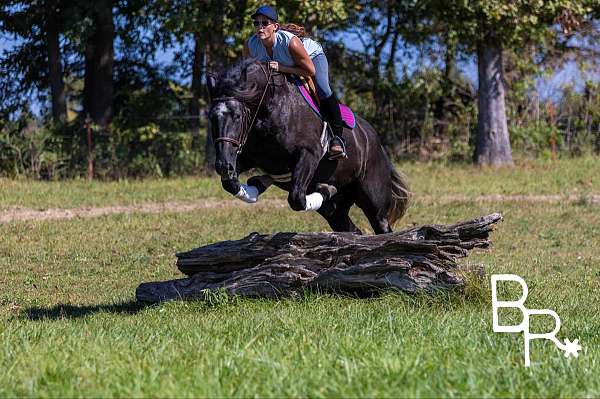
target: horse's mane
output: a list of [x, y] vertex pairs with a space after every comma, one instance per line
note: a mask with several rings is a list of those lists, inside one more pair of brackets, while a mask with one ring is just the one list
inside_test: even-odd
[[244, 58], [227, 67], [219, 76], [216, 87], [216, 92], [219, 97], [233, 97], [247, 104], [252, 104], [258, 102], [261, 92], [256, 81], [248, 76], [247, 72], [249, 67], [257, 62], [254, 58]]

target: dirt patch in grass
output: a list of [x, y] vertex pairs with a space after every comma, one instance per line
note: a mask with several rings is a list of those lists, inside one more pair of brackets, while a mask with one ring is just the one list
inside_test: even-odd
[[[190, 202], [179, 202], [147, 203], [123, 206], [92, 207], [88, 207], [65, 209], [57, 208], [42, 210], [38, 210], [20, 207], [13, 207], [6, 211], [0, 212], [0, 223], [6, 223], [15, 221], [69, 219], [78, 218], [90, 218], [108, 215], [119, 214], [142, 213], [183, 212], [189, 212], [201, 209], [242, 207], [253, 206], [237, 200], [227, 200], [207, 199], [205, 200]], [[282, 207], [287, 206], [287, 202], [279, 200], [265, 200], [253, 205], [259, 207]]]
[[487, 202], [532, 203], [567, 203], [596, 204], [600, 204], [600, 195], [578, 195], [574, 194], [570, 195], [559, 194], [551, 195], [513, 195], [492, 194], [488, 195], [471, 196], [467, 195], [446, 195], [438, 197], [430, 196], [416, 197], [415, 199], [424, 203], [465, 203], [476, 202], [483, 203]]
[[[90, 218], [108, 215], [138, 213], [189, 212], [201, 209], [250, 207], [251, 206], [263, 208], [283, 208], [288, 206], [287, 201], [279, 199], [266, 199], [253, 204], [248, 204], [238, 200], [206, 199], [192, 202], [176, 202], [146, 203], [122, 206], [88, 207], [65, 209], [57, 208], [38, 210], [22, 207], [14, 207], [0, 213], [0, 223], [7, 223], [17, 221], [40, 220], [54, 220], [80, 218]], [[555, 203], [579, 203], [587, 205], [600, 204], [600, 195], [495, 195], [470, 196], [466, 195], [449, 195], [437, 197], [431, 196], [415, 196], [414, 200], [427, 204], [472, 203], [492, 202]]]

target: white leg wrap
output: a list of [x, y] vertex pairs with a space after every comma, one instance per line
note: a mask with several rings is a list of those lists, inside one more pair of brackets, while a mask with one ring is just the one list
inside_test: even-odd
[[313, 193], [311, 194], [306, 196], [306, 203], [305, 210], [308, 211], [315, 211], [319, 209], [322, 205], [324, 199], [322, 195], [319, 193]]
[[256, 203], [258, 199], [259, 193], [257, 188], [253, 186], [250, 186], [243, 184], [240, 185], [240, 189], [239, 192], [234, 196], [245, 202], [250, 203]]

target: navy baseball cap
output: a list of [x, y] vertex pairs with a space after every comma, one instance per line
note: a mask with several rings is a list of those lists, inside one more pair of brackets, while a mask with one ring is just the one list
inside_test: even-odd
[[265, 5], [259, 7], [256, 11], [251, 17], [251, 18], [255, 19], [257, 15], [262, 15], [268, 18], [273, 21], [277, 22], [278, 20], [278, 16], [277, 11], [273, 8], [269, 6]]

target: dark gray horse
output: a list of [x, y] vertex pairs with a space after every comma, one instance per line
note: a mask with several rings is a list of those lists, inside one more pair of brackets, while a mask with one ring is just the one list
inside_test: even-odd
[[[236, 196], [244, 186], [238, 180], [239, 173], [258, 167], [273, 179], [275, 185], [289, 192], [288, 202], [292, 210], [307, 210], [307, 195], [317, 191], [323, 186], [336, 188], [330, 195], [324, 194], [324, 202], [318, 211], [327, 221], [333, 230], [361, 233], [349, 217], [349, 210], [355, 204], [364, 212], [376, 234], [391, 232], [392, 224], [404, 215], [409, 203], [410, 194], [406, 182], [394, 169], [375, 131], [365, 120], [358, 118], [355, 129], [343, 132], [348, 144], [348, 159], [331, 161], [324, 154], [323, 123], [304, 100], [290, 77], [270, 70], [267, 64], [245, 59], [228, 68], [217, 78], [211, 78], [208, 83], [211, 99], [209, 116], [216, 149], [216, 160], [215, 167], [221, 178], [224, 189]], [[251, 178], [247, 184], [257, 186], [259, 194], [269, 186], [264, 179]]]

